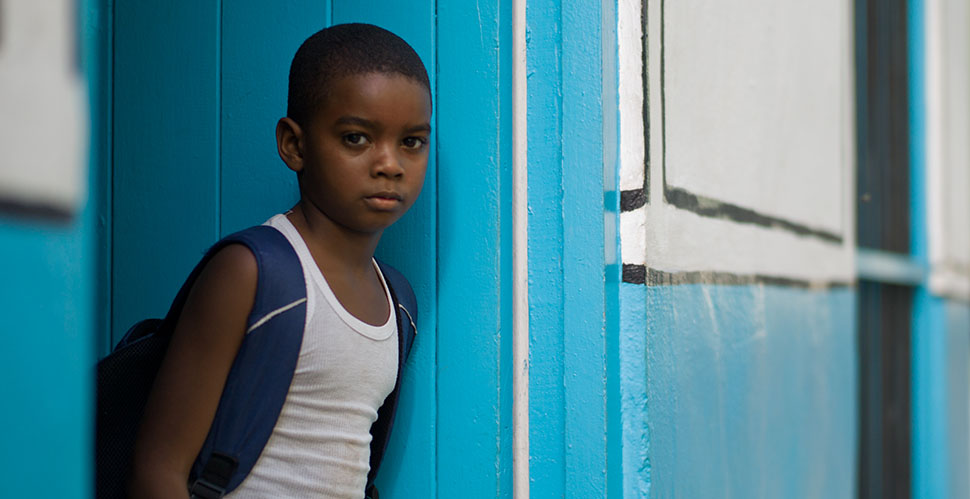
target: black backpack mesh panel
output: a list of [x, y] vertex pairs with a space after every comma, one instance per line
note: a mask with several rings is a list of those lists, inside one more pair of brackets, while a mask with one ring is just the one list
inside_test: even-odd
[[96, 499], [122, 499], [127, 497], [126, 490], [135, 438], [148, 396], [170, 340], [170, 335], [153, 334], [161, 322], [157, 319], [149, 319], [138, 323], [133, 327], [127, 344], [119, 348], [100, 361], [97, 366], [96, 459]]

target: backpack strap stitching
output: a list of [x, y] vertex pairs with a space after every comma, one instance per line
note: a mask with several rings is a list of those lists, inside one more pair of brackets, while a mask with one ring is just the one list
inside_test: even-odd
[[406, 314], [416, 337], [418, 331], [413, 318], [410, 313], [405, 306], [399, 303], [398, 302], [398, 307]]
[[247, 334], [258, 328], [275, 317], [307, 301], [307, 298], [304, 297], [274, 310], [268, 313], [258, 320], [246, 330]]

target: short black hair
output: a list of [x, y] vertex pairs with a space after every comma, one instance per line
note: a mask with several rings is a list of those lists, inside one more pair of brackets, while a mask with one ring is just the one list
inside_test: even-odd
[[371, 73], [398, 74], [410, 78], [425, 87], [431, 96], [429, 77], [421, 59], [411, 46], [398, 36], [382, 28], [369, 24], [354, 23], [336, 25], [320, 30], [308, 38], [300, 47], [295, 54], [290, 67], [287, 116], [305, 127], [313, 114], [328, 95], [331, 83], [335, 78]]

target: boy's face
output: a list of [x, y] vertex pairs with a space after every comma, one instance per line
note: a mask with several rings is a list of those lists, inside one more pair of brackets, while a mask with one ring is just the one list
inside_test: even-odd
[[301, 157], [299, 168], [290, 167], [301, 172], [300, 189], [306, 209], [318, 210], [333, 222], [353, 231], [369, 233], [379, 232], [396, 221], [411, 207], [422, 188], [429, 155], [431, 104], [427, 88], [411, 79], [397, 74], [369, 73], [338, 78], [332, 82], [330, 95], [302, 130]]

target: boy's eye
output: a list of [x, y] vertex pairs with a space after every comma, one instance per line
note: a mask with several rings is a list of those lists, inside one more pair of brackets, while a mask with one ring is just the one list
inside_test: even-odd
[[351, 145], [357, 146], [366, 144], [367, 139], [363, 134], [357, 133], [348, 133], [343, 135], [343, 140], [346, 144]]
[[426, 138], [420, 137], [406, 137], [402, 142], [405, 148], [412, 149], [420, 149], [425, 146], [428, 142]]

